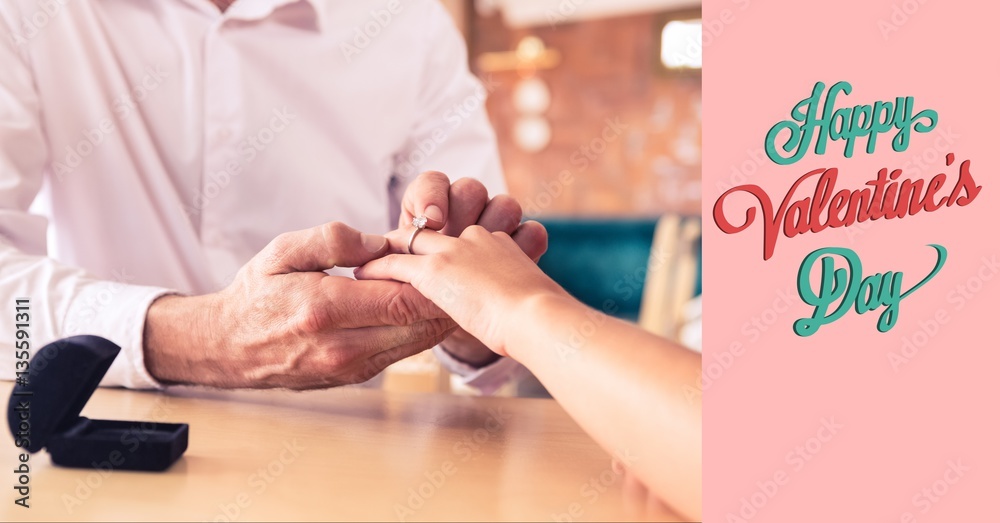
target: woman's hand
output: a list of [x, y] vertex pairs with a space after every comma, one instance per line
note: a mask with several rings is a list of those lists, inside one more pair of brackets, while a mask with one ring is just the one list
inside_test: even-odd
[[[542, 272], [522, 250], [519, 244], [534, 241], [540, 236], [544, 237], [544, 229], [538, 222], [525, 222], [511, 235], [501, 232], [491, 233], [481, 226], [469, 226], [457, 239], [429, 230], [419, 232], [413, 243], [413, 255], [392, 254], [368, 263], [355, 271], [356, 278], [391, 280], [409, 283], [454, 319], [458, 324], [500, 355], [507, 356], [506, 342], [512, 329], [517, 329], [517, 318], [528, 309], [534, 298], [555, 295], [569, 297], [566, 292]], [[414, 228], [398, 229], [388, 235], [392, 252], [402, 253]]]
[[[423, 216], [427, 218], [426, 228], [438, 231], [448, 236], [457, 237], [470, 225], [479, 225], [491, 232], [504, 232], [511, 235], [518, 229], [522, 219], [522, 208], [516, 200], [508, 195], [496, 195], [491, 198], [486, 187], [480, 181], [470, 178], [463, 178], [452, 183], [446, 174], [430, 171], [422, 174], [409, 184], [402, 199], [399, 228], [412, 230], [411, 223], [416, 216]], [[451, 336], [440, 344], [441, 348], [454, 359], [475, 368], [481, 368], [497, 360], [498, 356], [480, 341], [463, 329], [457, 329]], [[530, 230], [541, 234], [520, 235], [518, 244], [529, 257], [537, 261], [546, 250], [547, 238], [542, 227], [537, 227]]]
[[[701, 518], [701, 397], [691, 401], [683, 391], [696, 389], [701, 375], [701, 356], [623, 321], [606, 317], [575, 300], [539, 270], [519, 246], [528, 236], [539, 232], [541, 225], [528, 221], [510, 236], [472, 225], [456, 238], [425, 230], [416, 233], [412, 248], [415, 255], [393, 254], [371, 261], [355, 271], [360, 279], [391, 279], [408, 283], [496, 353], [512, 356], [530, 370], [571, 416], [609, 453], [640, 456], [626, 467], [643, 485], [634, 499], [641, 508], [638, 515], [668, 519], [660, 499], [694, 521]], [[410, 227], [389, 233], [390, 252], [403, 252], [414, 229]]]

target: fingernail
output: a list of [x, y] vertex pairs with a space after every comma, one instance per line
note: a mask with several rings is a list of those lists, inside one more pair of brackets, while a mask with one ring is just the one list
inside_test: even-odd
[[385, 246], [388, 240], [384, 236], [367, 234], [362, 233], [362, 241], [365, 248], [372, 253], [376, 253], [382, 250]]
[[444, 223], [444, 215], [442, 210], [438, 206], [434, 205], [431, 205], [425, 208], [424, 215], [429, 219], [440, 223]]

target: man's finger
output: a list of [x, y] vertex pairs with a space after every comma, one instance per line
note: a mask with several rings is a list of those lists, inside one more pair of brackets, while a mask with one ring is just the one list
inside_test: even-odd
[[446, 235], [457, 237], [469, 226], [476, 224], [479, 220], [489, 201], [488, 192], [485, 186], [477, 180], [469, 178], [463, 178], [458, 180], [451, 186], [449, 194], [450, 199], [449, 206], [448, 223], [442, 231]]
[[323, 271], [337, 266], [344, 267], [356, 267], [385, 254], [388, 249], [388, 241], [383, 236], [364, 234], [340, 222], [333, 222], [308, 229], [281, 234], [269, 243], [252, 261], [266, 274], [285, 274], [295, 272]]
[[383, 329], [406, 329], [406, 337], [407, 341], [389, 348], [369, 354], [363, 359], [359, 360], [342, 373], [349, 383], [362, 383], [372, 378], [394, 363], [424, 351], [433, 347], [449, 337], [458, 327], [453, 323], [442, 320], [423, 322], [410, 327], [383, 327]]
[[539, 223], [535, 221], [527, 221], [519, 226], [512, 235], [513, 239], [524, 253], [536, 263], [547, 250], [548, 238], [546, 229]]
[[311, 351], [299, 364], [294, 374], [274, 375], [274, 369], [265, 369], [256, 377], [259, 382], [299, 390], [321, 389], [365, 382], [377, 375], [394, 362], [431, 348], [447, 338], [458, 327], [449, 320], [432, 320], [405, 327], [373, 327], [343, 330], [338, 333], [339, 339], [329, 341], [326, 350]]
[[451, 319], [444, 318], [418, 322], [408, 326], [385, 326], [342, 329], [332, 333], [326, 339], [326, 350], [316, 351], [310, 355], [313, 364], [328, 364], [345, 374], [377, 355], [398, 347], [424, 343], [427, 348], [437, 343], [439, 338], [446, 337], [458, 327]]
[[449, 317], [444, 312], [410, 285], [394, 281], [366, 280], [356, 281], [345, 278], [328, 277], [323, 280], [324, 290], [330, 301], [329, 308], [330, 324], [339, 328], [353, 328], [383, 326], [404, 326], [423, 321]]
[[408, 228], [414, 217], [423, 216], [428, 217], [427, 227], [436, 230], [443, 228], [449, 211], [449, 193], [451, 185], [449, 179], [445, 174], [434, 171], [429, 171], [418, 176], [409, 186], [404, 195], [400, 220], [400, 228]]
[[393, 280], [397, 282], [410, 283], [424, 270], [426, 259], [418, 256], [409, 256], [393, 254], [371, 262], [354, 270], [355, 277], [360, 281]]
[[520, 205], [513, 197], [506, 195], [500, 195], [493, 198], [487, 205], [479, 219], [478, 224], [486, 229], [490, 232], [503, 232], [510, 234], [514, 232], [519, 225], [522, 218], [522, 210]]

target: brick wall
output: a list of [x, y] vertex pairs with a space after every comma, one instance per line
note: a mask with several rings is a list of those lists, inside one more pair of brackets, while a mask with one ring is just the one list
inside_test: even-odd
[[540, 215], [637, 216], [678, 212], [686, 214], [700, 214], [701, 79], [699, 73], [669, 74], [658, 72], [654, 65], [658, 59], [657, 24], [663, 18], [650, 14], [516, 30], [506, 29], [500, 16], [474, 17], [470, 29], [472, 65], [476, 71], [475, 57], [481, 53], [512, 50], [523, 36], [536, 35], [563, 54], [562, 62], [557, 68], [537, 73], [552, 91], [552, 104], [545, 116], [553, 127], [552, 143], [539, 153], [525, 153], [513, 141], [513, 126], [517, 118], [511, 94], [520, 77], [517, 72], [492, 73], [496, 88], [487, 105], [499, 138], [502, 158], [512, 194]]

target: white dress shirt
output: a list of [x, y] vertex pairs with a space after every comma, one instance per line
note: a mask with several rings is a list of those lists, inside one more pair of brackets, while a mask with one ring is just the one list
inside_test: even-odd
[[[223, 288], [242, 265], [280, 233], [338, 220], [366, 232], [382, 233], [394, 227], [403, 190], [418, 173], [431, 169], [480, 179], [493, 194], [505, 191], [494, 135], [483, 107], [487, 89], [468, 70], [464, 42], [444, 9], [435, 0], [238, 0], [223, 14], [208, 0], [4, 0], [0, 5], [0, 269], [1, 331], [13, 339], [15, 298], [31, 298], [31, 347], [74, 334], [98, 334], [124, 347], [102, 384], [142, 388], [160, 387], [143, 366], [142, 341], [145, 314], [152, 301], [168, 292], [202, 294]], [[506, 363], [469, 377], [491, 390], [512, 364]], [[0, 355], [0, 379], [14, 379], [12, 350]]]

